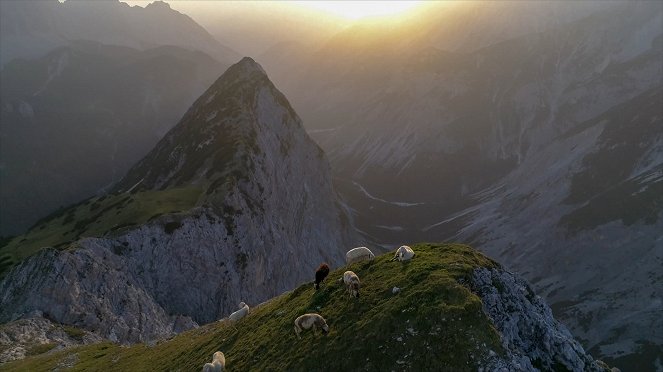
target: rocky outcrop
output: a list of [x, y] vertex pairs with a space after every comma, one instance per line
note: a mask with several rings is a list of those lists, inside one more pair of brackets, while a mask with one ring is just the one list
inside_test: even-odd
[[101, 341], [101, 337], [92, 333], [71, 327], [55, 324], [47, 319], [43, 318], [40, 313], [36, 313], [31, 317], [22, 319], [0, 326], [0, 363], [21, 359], [33, 353], [41, 353], [47, 350], [58, 350], [72, 346], [89, 344]]
[[483, 310], [489, 317], [500, 334], [503, 348], [506, 352], [506, 356], [499, 356], [494, 352], [490, 353], [491, 359], [487, 362], [486, 371], [532, 371], [537, 370], [604, 371], [606, 367], [600, 362], [596, 362], [572, 336], [568, 329], [556, 320], [547, 304], [535, 294], [526, 281], [503, 269], [478, 268], [474, 271], [471, 285], [472, 289], [482, 300]]
[[176, 331], [195, 327], [196, 323], [186, 316], [170, 315], [136, 279], [127, 269], [126, 260], [111, 253], [110, 249], [100, 244], [103, 240], [88, 239], [79, 243], [81, 248], [71, 251], [58, 252], [54, 249], [47, 249], [32, 257], [22, 264], [3, 281], [0, 288], [1, 300], [3, 307], [3, 319], [17, 319], [36, 311], [58, 322], [92, 330], [112, 341], [147, 341], [153, 338], [167, 336]]
[[[63, 250], [45, 249], [16, 267], [0, 282], [0, 320], [8, 321], [38, 309], [56, 321], [96, 331], [103, 336], [118, 342], [148, 341], [224, 317], [235, 310], [241, 300], [252, 306], [313, 278], [315, 269], [323, 260], [335, 267], [343, 262], [343, 252], [354, 244], [353, 227], [332, 187], [329, 165], [320, 149], [306, 136], [300, 120], [283, 95], [278, 92], [260, 66], [248, 57], [231, 68], [199, 98], [176, 127], [120, 182], [109, 199], [140, 192], [156, 193], [187, 186], [203, 189], [194, 207], [187, 211], [156, 215], [145, 224], [112, 231], [99, 238], [81, 238]], [[136, 201], [121, 207], [143, 212]], [[101, 213], [95, 219], [102, 222], [107, 217]]]

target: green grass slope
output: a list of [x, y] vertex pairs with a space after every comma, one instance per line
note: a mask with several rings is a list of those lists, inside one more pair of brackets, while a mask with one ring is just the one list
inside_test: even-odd
[[[108, 343], [103, 343], [43, 354], [0, 366], [1, 371], [45, 371], [70, 364], [73, 371], [93, 370], [116, 371], [200, 371], [204, 363], [210, 361], [213, 352], [221, 349], [225, 354], [228, 371], [337, 371], [360, 370], [382, 371], [399, 370], [442, 370], [455, 371], [476, 370], [490, 349], [500, 354], [499, 335], [482, 311], [481, 300], [461, 283], [468, 283], [473, 269], [477, 267], [496, 267], [496, 263], [467, 246], [454, 244], [420, 244], [412, 246], [417, 256], [410, 262], [392, 262], [390, 254], [377, 257], [374, 261], [358, 263], [332, 271], [317, 293], [310, 282], [253, 309], [249, 315], [233, 326], [224, 321], [215, 322], [187, 332], [153, 346], [142, 344], [129, 347]], [[294, 334], [293, 322], [296, 317], [307, 312], [317, 312], [326, 317], [331, 332], [325, 336], [305, 330], [300, 341]], [[360, 299], [349, 298], [343, 286], [337, 281], [348, 268], [357, 273], [362, 282]], [[394, 286], [402, 288], [398, 294], [391, 293]]]

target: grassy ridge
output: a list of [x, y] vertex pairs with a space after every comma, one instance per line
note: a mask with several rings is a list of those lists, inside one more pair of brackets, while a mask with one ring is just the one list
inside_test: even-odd
[[15, 264], [34, 254], [44, 247], [51, 247], [62, 248], [82, 237], [97, 237], [119, 228], [143, 224], [152, 218], [163, 214], [186, 211], [195, 206], [202, 192], [202, 187], [186, 187], [165, 190], [147, 191], [132, 193], [111, 194], [104, 196], [91, 198], [81, 203], [59, 211], [53, 215], [39, 222], [25, 234], [15, 237], [0, 249], [0, 277]]
[[[349, 268], [357, 273], [362, 281], [361, 298], [351, 300], [338, 280], [347, 267], [332, 271], [320, 290], [316, 292], [311, 283], [307, 283], [252, 310], [249, 316], [232, 326], [224, 322], [215, 322], [184, 333], [151, 347], [144, 344], [124, 347], [110, 343], [97, 344], [44, 354], [0, 366], [0, 370], [15, 371], [47, 371], [69, 361], [76, 360], [72, 370], [153, 371], [196, 371], [209, 361], [213, 352], [220, 350], [225, 353], [228, 371], [335, 371], [358, 370], [384, 371], [397, 370], [443, 370], [456, 371], [475, 370], [489, 349], [501, 353], [498, 334], [482, 311], [480, 299], [461, 283], [467, 282], [474, 267], [495, 267], [494, 262], [467, 246], [452, 244], [419, 244], [413, 246], [417, 256], [406, 263], [392, 262], [389, 254], [377, 257], [375, 261], [353, 264]], [[299, 341], [292, 330], [295, 317], [307, 312], [318, 312], [326, 318], [330, 327], [330, 334], [315, 336], [308, 330]], [[398, 294], [391, 293], [394, 286], [402, 288]]]

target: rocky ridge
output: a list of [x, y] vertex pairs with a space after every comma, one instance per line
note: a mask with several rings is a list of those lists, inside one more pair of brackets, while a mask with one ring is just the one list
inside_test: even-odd
[[503, 347], [506, 352], [505, 357], [499, 357], [493, 352], [486, 368], [487, 371], [502, 370], [514, 371], [551, 370], [588, 371], [602, 371], [606, 369], [604, 364], [594, 360], [574, 338], [567, 328], [555, 319], [550, 308], [531, 288], [529, 284], [522, 278], [501, 268], [478, 268], [473, 273], [471, 284], [472, 290], [481, 298], [483, 309], [499, 332]]
[[[458, 371], [528, 371], [545, 370], [608, 371], [607, 367], [587, 354], [566, 328], [554, 319], [550, 309], [540, 297], [536, 296], [525, 281], [464, 244], [412, 244], [416, 257], [404, 263], [391, 261], [392, 254], [381, 255], [371, 262], [360, 262], [334, 270], [318, 291], [309, 282], [253, 308], [247, 317], [234, 324], [225, 321], [213, 322], [148, 347], [137, 345], [127, 347], [106, 343], [46, 354], [6, 365], [9, 371], [38, 367], [49, 369], [67, 362], [81, 368], [113, 370], [139, 369], [199, 369], [216, 350], [225, 352], [227, 369], [250, 370], [289, 370], [326, 371], [330, 370], [393, 371], [449, 370]], [[305, 331], [300, 341], [293, 333], [291, 320], [305, 312], [318, 312], [326, 318], [331, 330], [325, 338]], [[333, 280], [350, 268], [362, 278], [361, 297], [349, 300], [344, 286]]]

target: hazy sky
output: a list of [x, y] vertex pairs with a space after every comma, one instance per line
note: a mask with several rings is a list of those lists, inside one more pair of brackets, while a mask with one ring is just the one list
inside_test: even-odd
[[299, 6], [310, 7], [318, 9], [352, 19], [358, 19], [366, 17], [375, 16], [394, 15], [420, 5], [421, 1], [293, 1], [293, 3]]
[[[416, 9], [431, 2], [419, 1], [232, 1], [164, 0], [174, 9], [191, 17], [222, 43], [245, 55], [259, 56], [278, 43], [295, 41], [303, 45], [317, 45], [355, 22], [370, 20], [399, 20]], [[144, 7], [155, 0], [121, 0], [129, 4]]]
[[[200, 1], [194, 0], [184, 1], [164, 0], [170, 4], [172, 8], [188, 14], [196, 13], [196, 8], [203, 8], [210, 9], [210, 3], [218, 7], [220, 11], [230, 6], [244, 6], [248, 3], [258, 4], [263, 7], [286, 6], [291, 6], [309, 9], [317, 9], [329, 14], [339, 16], [350, 20], [354, 20], [369, 17], [394, 15], [408, 10], [420, 5], [424, 1], [267, 1], [254, 2], [242, 1]], [[153, 0], [122, 0], [128, 4], [144, 6]]]

